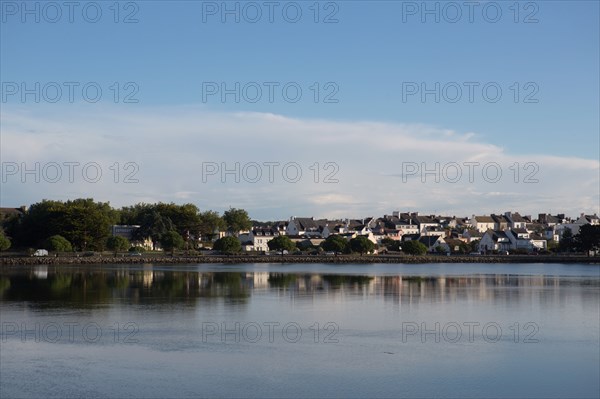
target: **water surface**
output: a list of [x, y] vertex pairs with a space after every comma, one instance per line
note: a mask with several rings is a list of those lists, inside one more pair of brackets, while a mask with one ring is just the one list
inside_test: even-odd
[[587, 265], [497, 264], [355, 265], [299, 264], [205, 265], [150, 265], [46, 266], [6, 268], [0, 271], [0, 397], [319, 397], [598, 397], [600, 393], [600, 267]]

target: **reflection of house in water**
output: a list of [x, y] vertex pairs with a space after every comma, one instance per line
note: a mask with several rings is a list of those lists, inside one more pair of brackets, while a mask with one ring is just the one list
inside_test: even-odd
[[144, 265], [143, 269], [143, 286], [144, 288], [148, 288], [152, 285], [154, 278], [154, 274], [153, 269], [151, 265]]
[[40, 266], [35, 266], [33, 270], [33, 275], [38, 279], [47, 279], [48, 277], [48, 269], [47, 265], [42, 265]]
[[249, 277], [247, 273], [247, 279], [248, 277], [252, 278], [253, 284], [254, 289], [264, 289], [269, 287], [269, 273], [267, 272], [257, 272], [253, 273], [249, 273], [250, 275]]

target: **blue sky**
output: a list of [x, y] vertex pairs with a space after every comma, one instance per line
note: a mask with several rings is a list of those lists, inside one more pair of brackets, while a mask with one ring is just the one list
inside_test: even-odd
[[[67, 8], [60, 1], [61, 18], [47, 2], [27, 2], [29, 9], [39, 9], [39, 23], [35, 14], [23, 15], [23, 3], [1, 1], [1, 152], [3, 165], [96, 160], [105, 169], [114, 162], [137, 162], [141, 179], [135, 186], [101, 182], [23, 182], [6, 175], [0, 199], [4, 207], [43, 199], [90, 195], [117, 205], [156, 200], [197, 203], [201, 208], [224, 209], [227, 205], [245, 207], [259, 219], [282, 218], [300, 214], [357, 216], [406, 208], [459, 213], [497, 211], [510, 207], [535, 211], [598, 212], [600, 143], [599, 108], [600, 11], [598, 1], [475, 2], [471, 21], [465, 2], [350, 1], [325, 2], [275, 2], [272, 23], [265, 2], [225, 2], [231, 10], [239, 4], [239, 24], [231, 13], [222, 21], [223, 2], [179, 1], [120, 2], [116, 24], [114, 2], [78, 2], [70, 23]], [[483, 162], [499, 162], [506, 177], [513, 162], [538, 163], [540, 182], [499, 187], [502, 182], [414, 183], [390, 180], [402, 174], [402, 161], [428, 164], [471, 161], [476, 157]], [[278, 182], [204, 182], [196, 175], [204, 162], [267, 162], [275, 160], [298, 162], [306, 175], [314, 161], [339, 165], [339, 182], [331, 185]], [[72, 104], [65, 91], [56, 103], [49, 102], [42, 89], [50, 82], [77, 82]], [[205, 94], [207, 88], [235, 87], [236, 82], [250, 89], [236, 102], [233, 95]], [[102, 89], [102, 98], [93, 105], [84, 101], [80, 88], [91, 81]], [[13, 90], [24, 82], [30, 88], [40, 81], [40, 102]], [[286, 101], [280, 88], [288, 84], [303, 91], [298, 102]], [[386, 198], [374, 202], [368, 194], [383, 188]], [[458, 202], [444, 200], [456, 192], [470, 193]], [[270, 103], [265, 82], [274, 82], [274, 98]], [[257, 84], [263, 92], [255, 103], [250, 102]], [[87, 22], [99, 8], [103, 12], [96, 23]], [[138, 128], [149, 120], [155, 120], [145, 134]], [[437, 93], [420, 96], [423, 88], [435, 89], [439, 83]], [[174, 170], [172, 164], [187, 158], [186, 164]], [[291, 23], [297, 9], [303, 12], [298, 22]], [[250, 23], [258, 6], [263, 16]], [[439, 9], [438, 20], [424, 9]], [[139, 102], [123, 103], [127, 93]], [[24, 142], [38, 151], [21, 151]], [[114, 101], [116, 81], [119, 87], [118, 102]], [[138, 21], [124, 24], [127, 15]], [[328, 93], [335, 102], [323, 102]], [[343, 128], [354, 131], [345, 138]], [[161, 142], [160, 157], [154, 144]], [[497, 87], [503, 94], [494, 100]], [[318, 87], [319, 102], [313, 97]], [[273, 128], [272, 137], [263, 133]]]

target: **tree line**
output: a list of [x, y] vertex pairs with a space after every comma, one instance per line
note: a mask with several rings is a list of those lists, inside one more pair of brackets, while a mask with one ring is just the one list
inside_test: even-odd
[[[183, 248], [194, 249], [199, 237], [206, 241], [213, 241], [220, 232], [227, 231], [232, 235], [249, 230], [258, 222], [252, 221], [244, 209], [231, 208], [221, 215], [213, 210], [200, 211], [195, 204], [177, 205], [173, 203], [141, 203], [116, 209], [107, 202], [97, 202], [90, 198], [65, 201], [46, 200], [33, 204], [23, 216], [14, 215], [2, 221], [0, 231], [0, 250], [14, 249], [41, 248], [59, 252], [82, 251], [102, 251], [107, 250], [122, 251], [132, 248], [132, 244], [124, 237], [112, 237], [112, 225], [136, 225], [141, 226], [133, 233], [132, 242], [142, 242], [149, 238], [153, 245], [168, 251]], [[308, 240], [296, 243], [286, 236], [278, 236], [268, 242], [269, 249], [275, 251], [304, 251], [321, 250], [340, 254], [373, 252], [377, 246], [366, 237], [360, 236], [348, 240], [338, 235], [331, 235], [317, 247]], [[549, 241], [549, 249], [553, 252], [588, 252], [600, 249], [600, 227], [588, 224], [581, 226], [577, 236], [566, 229], [559, 243]], [[427, 248], [419, 242], [399, 242], [386, 237], [380, 244], [388, 250], [417, 255], [426, 253]], [[213, 248], [226, 253], [235, 253], [241, 251], [241, 243], [237, 237], [224, 237], [216, 240]], [[462, 245], [461, 252], [468, 253], [476, 243]]]
[[120, 250], [126, 245], [123, 237], [118, 238], [112, 237], [112, 225], [139, 225], [131, 240], [142, 242], [148, 237], [155, 246], [160, 246], [164, 249], [181, 248], [187, 241], [201, 237], [210, 240], [221, 231], [235, 232], [250, 229], [253, 223], [244, 209], [231, 208], [222, 214], [211, 210], [201, 212], [195, 204], [178, 205], [173, 203], [141, 203], [116, 209], [107, 202], [97, 202], [90, 198], [65, 201], [45, 200], [31, 205], [22, 217], [14, 215], [3, 221], [0, 231], [0, 249], [17, 248], [43, 248], [60, 251], [102, 251], [106, 249]]

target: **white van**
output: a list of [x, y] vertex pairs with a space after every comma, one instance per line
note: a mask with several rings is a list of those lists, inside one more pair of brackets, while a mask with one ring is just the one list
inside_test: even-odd
[[33, 256], [39, 257], [44, 256], [48, 256], [48, 251], [44, 249], [37, 249], [33, 254]]

